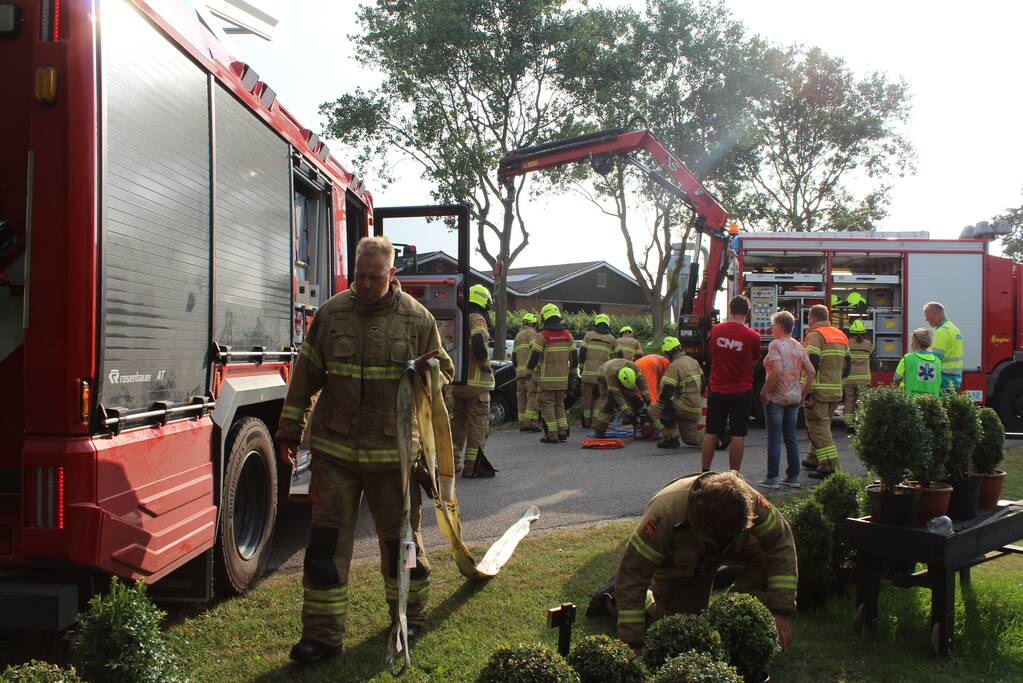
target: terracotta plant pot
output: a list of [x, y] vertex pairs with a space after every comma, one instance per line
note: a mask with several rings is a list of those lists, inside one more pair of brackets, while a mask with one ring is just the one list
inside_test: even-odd
[[952, 486], [946, 483], [934, 482], [930, 485], [925, 487], [914, 481], [910, 481], [906, 484], [917, 488], [920, 492], [920, 499], [915, 520], [915, 526], [925, 526], [927, 522], [935, 517], [946, 515], [948, 511], [949, 503], [953, 490]]
[[953, 491], [949, 502], [948, 515], [951, 519], [965, 520], [972, 519], [977, 516], [980, 488], [980, 481], [975, 478], [952, 481]]
[[912, 527], [916, 517], [916, 513], [920, 498], [920, 489], [902, 486], [897, 486], [895, 491], [883, 491], [880, 484], [872, 484], [867, 486], [868, 495], [870, 500], [871, 516], [872, 521], [897, 526]]
[[971, 475], [971, 478], [980, 481], [980, 485], [979, 502], [978, 507], [981, 509], [990, 509], [996, 507], [1002, 491], [1005, 475], [1004, 471], [997, 469], [990, 473], [978, 473]]

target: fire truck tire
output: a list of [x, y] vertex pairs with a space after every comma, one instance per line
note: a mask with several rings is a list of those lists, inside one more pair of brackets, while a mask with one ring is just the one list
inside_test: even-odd
[[1009, 380], [998, 389], [994, 406], [1007, 432], [1023, 432], [1023, 377], [1018, 377]]
[[270, 434], [265, 424], [257, 418], [247, 417], [237, 421], [230, 431], [226, 446], [228, 456], [225, 464], [218, 539], [215, 548], [217, 575], [217, 592], [223, 594], [240, 594], [252, 587], [262, 574], [268, 557], [277, 514], [277, 473], [275, 452]]

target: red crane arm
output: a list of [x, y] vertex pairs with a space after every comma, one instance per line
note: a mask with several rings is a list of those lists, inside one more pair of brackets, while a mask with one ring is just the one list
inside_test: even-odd
[[[580, 162], [589, 161], [600, 174], [611, 170], [610, 159], [615, 156], [621, 156], [647, 174], [650, 178], [675, 195], [695, 212], [697, 232], [713, 237], [702, 284], [692, 300], [684, 308], [684, 312], [704, 317], [708, 316], [713, 306], [713, 299], [724, 278], [724, 256], [728, 241], [725, 229], [728, 219], [727, 211], [678, 158], [673, 155], [649, 130], [629, 131], [622, 129], [612, 129], [568, 139], [554, 141], [509, 152], [500, 161], [498, 176], [503, 182], [518, 175]], [[671, 180], [648, 168], [632, 155], [639, 150], [646, 150], [670, 172]]]

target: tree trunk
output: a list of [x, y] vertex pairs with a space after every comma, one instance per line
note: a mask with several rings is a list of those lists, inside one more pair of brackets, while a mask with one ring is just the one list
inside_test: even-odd
[[655, 348], [659, 348], [659, 343], [663, 338], [663, 300], [659, 293], [652, 291], [648, 294], [648, 301], [650, 305], [652, 322], [652, 340], [655, 344]]
[[506, 186], [506, 195], [502, 197], [503, 213], [502, 231], [499, 241], [499, 247], [497, 261], [501, 266], [499, 275], [495, 266], [494, 303], [495, 322], [494, 329], [494, 347], [493, 360], [506, 360], [507, 312], [507, 270], [509, 266], [510, 245], [515, 215], [515, 189], [511, 186]]

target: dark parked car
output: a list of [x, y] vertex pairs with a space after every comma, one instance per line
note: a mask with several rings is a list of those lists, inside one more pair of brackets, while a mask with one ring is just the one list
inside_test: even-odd
[[[512, 420], [517, 417], [517, 382], [514, 364], [510, 361], [490, 361], [495, 377], [495, 388], [491, 393], [491, 411], [490, 418], [491, 422], [502, 422]], [[566, 394], [565, 405], [567, 410], [574, 403], [577, 398], [573, 393]]]

